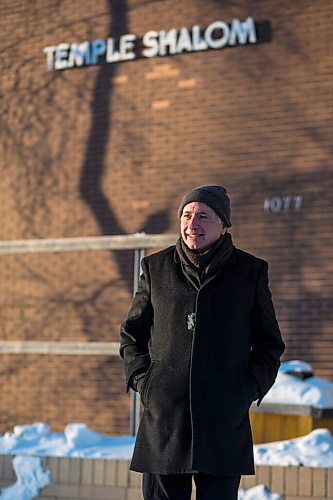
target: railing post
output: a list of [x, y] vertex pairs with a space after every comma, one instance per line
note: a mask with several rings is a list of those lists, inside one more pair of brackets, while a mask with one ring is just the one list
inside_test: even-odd
[[[141, 260], [147, 248], [163, 248], [175, 244], [178, 234], [155, 234], [137, 233], [130, 235], [112, 235], [42, 239], [14, 240], [0, 241], [0, 256], [23, 254], [21, 255], [30, 255], [39, 253], [80, 252], [107, 250], [134, 250], [134, 269], [133, 292], [137, 292], [141, 270]], [[105, 343], [101, 349], [89, 342], [84, 345], [82, 343], [73, 345], [69, 342], [25, 341], [0, 341], [0, 353], [21, 354], [35, 353], [40, 354], [57, 354], [62, 355], [90, 354], [95, 355], [100, 354], [119, 355], [119, 344], [112, 343]], [[140, 402], [140, 396], [131, 390], [130, 431], [131, 435], [136, 435], [139, 425], [141, 409]]]
[[[131, 390], [131, 404], [130, 427], [130, 431], [131, 435], [136, 436], [138, 429], [140, 420], [141, 406], [140, 395], [136, 392]], [[145, 255], [145, 250], [142, 248], [134, 250], [134, 261], [133, 284], [133, 296], [136, 292], [137, 291], [141, 273], [141, 260]]]

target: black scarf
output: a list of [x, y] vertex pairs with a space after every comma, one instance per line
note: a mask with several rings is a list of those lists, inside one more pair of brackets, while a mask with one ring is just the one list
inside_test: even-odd
[[195, 287], [199, 289], [205, 282], [218, 274], [229, 258], [234, 248], [231, 235], [228, 232], [219, 238], [215, 243], [208, 248], [201, 251], [189, 249], [181, 237], [179, 238], [176, 244], [176, 250], [180, 259], [183, 272]]

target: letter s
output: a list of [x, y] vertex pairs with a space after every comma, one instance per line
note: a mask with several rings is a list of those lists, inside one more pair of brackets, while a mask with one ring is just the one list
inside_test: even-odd
[[146, 32], [143, 38], [143, 45], [149, 48], [145, 48], [142, 53], [143, 56], [149, 58], [153, 57], [157, 55], [159, 50], [159, 45], [157, 37], [158, 37], [158, 32], [153, 30]]

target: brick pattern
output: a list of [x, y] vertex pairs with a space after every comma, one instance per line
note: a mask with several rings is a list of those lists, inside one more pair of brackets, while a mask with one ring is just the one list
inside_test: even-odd
[[[142, 500], [141, 489], [141, 474], [129, 471], [129, 462], [125, 460], [67, 458], [43, 457], [43, 467], [51, 471], [52, 484], [43, 489], [37, 498], [41, 500], [76, 500], [80, 499], [97, 500], [107, 499], [118, 500]], [[282, 500], [333, 499], [333, 468], [316, 468], [265, 466], [256, 466], [256, 476], [242, 476], [240, 487], [244, 489], [248, 489], [262, 483], [273, 492], [280, 494]], [[0, 457], [0, 487], [8, 486], [14, 482], [15, 478], [11, 463], [13, 457], [8, 455]], [[193, 500], [195, 496], [195, 490], [193, 490]]]
[[2, 357], [2, 372], [6, 377], [6, 382], [2, 391], [2, 397], [6, 402], [7, 406], [1, 417], [2, 427], [7, 430], [15, 424], [22, 424], [36, 421], [39, 414], [49, 424], [52, 430], [63, 432], [66, 425], [70, 422], [84, 422], [94, 430], [103, 429], [112, 429], [120, 434], [129, 434], [129, 397], [124, 393], [123, 370], [121, 361], [109, 356], [63, 356], [41, 355], [7, 355]]
[[[88, 0], [58, 1], [3, 0], [0, 5], [2, 117], [0, 239], [42, 238], [143, 232], [177, 232], [176, 209], [185, 190], [196, 185], [210, 182], [226, 184], [232, 198], [233, 237], [237, 245], [270, 261], [270, 279], [278, 316], [287, 345], [285, 359], [305, 359], [313, 364], [317, 375], [333, 379], [332, 304], [332, 146], [332, 85], [333, 65], [330, 51], [333, 4], [325, 0], [289, 2], [282, 0], [223, 2], [194, 0], [151, 2], [95, 0], [93, 10]], [[131, 252], [88, 252], [79, 254], [0, 257], [0, 338], [15, 340], [117, 340], [119, 325], [131, 302], [133, 257]], [[85, 358], [60, 359], [6, 356], [1, 372], [0, 433], [31, 420], [47, 420], [58, 428], [82, 415], [87, 424], [101, 432], [122, 433], [128, 425], [129, 400], [100, 389], [102, 373], [110, 387], [120, 389], [120, 372], [117, 360], [114, 367]], [[235, 18], [243, 20], [251, 15], [257, 21], [270, 20], [273, 40], [269, 43], [75, 69], [57, 72], [47, 71], [43, 48], [65, 41], [77, 42], [133, 32], [141, 37], [146, 31], [206, 25], [217, 19], [229, 21]], [[64, 373], [75, 390], [73, 407], [56, 416], [54, 394], [64, 386]], [[264, 202], [277, 196], [273, 204], [285, 203], [280, 212], [264, 212]], [[42, 405], [34, 405], [40, 386], [44, 388]], [[14, 413], [11, 398], [24, 390], [24, 398], [17, 398]], [[302, 208], [296, 209], [294, 196], [303, 196]], [[120, 405], [124, 416], [121, 423], [116, 415]], [[68, 400], [59, 394], [61, 409]]]
[[264, 484], [272, 492], [280, 494], [282, 500], [292, 500], [309, 498], [314, 499], [326, 498], [331, 499], [333, 492], [331, 486], [333, 475], [333, 468], [311, 468], [292, 466], [288, 467], [276, 466], [256, 466], [256, 476], [244, 476], [241, 481], [241, 488], [247, 489], [257, 484]]

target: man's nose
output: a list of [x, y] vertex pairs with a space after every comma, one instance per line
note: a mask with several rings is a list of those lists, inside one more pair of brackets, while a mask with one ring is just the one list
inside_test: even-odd
[[189, 220], [189, 223], [190, 227], [197, 227], [198, 225], [198, 217], [194, 216]]

